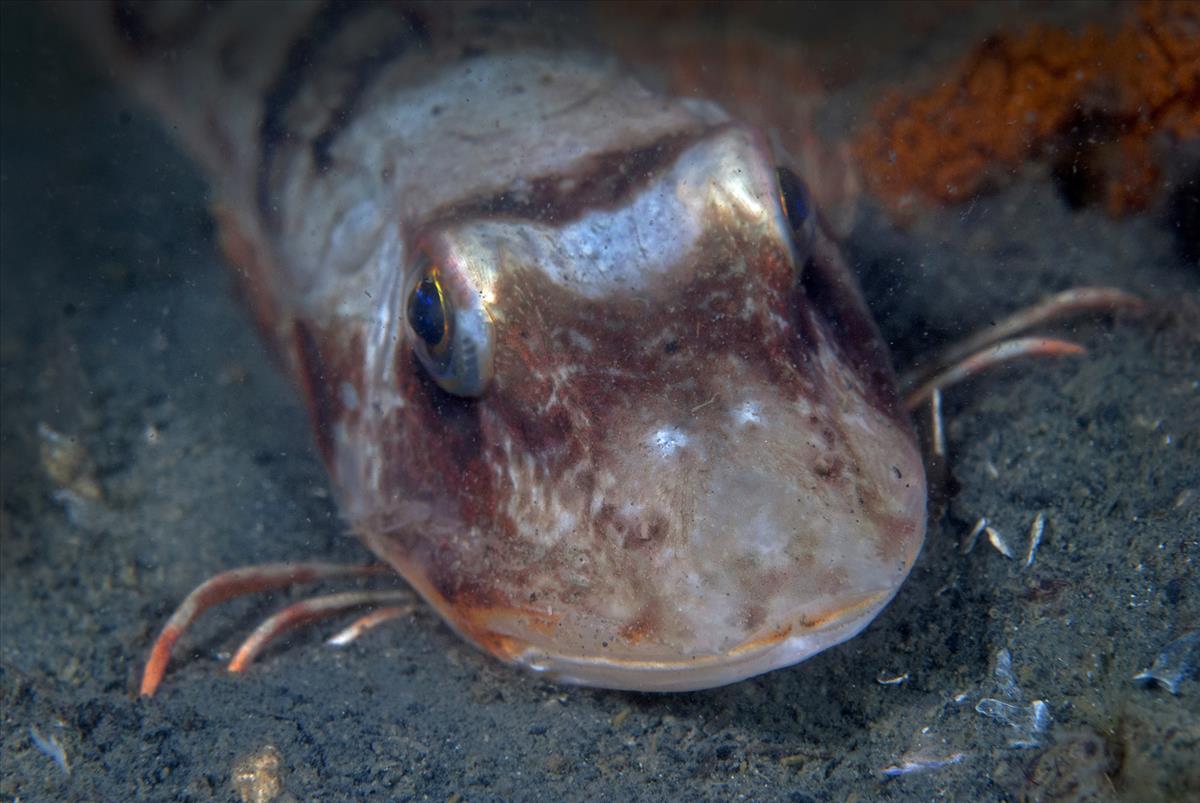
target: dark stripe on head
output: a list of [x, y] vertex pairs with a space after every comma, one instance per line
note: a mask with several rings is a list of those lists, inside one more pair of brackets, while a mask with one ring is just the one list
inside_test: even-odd
[[471, 218], [514, 219], [558, 225], [575, 219], [592, 210], [617, 208], [669, 169], [684, 150], [715, 128], [670, 135], [648, 145], [598, 154], [581, 163], [575, 172], [537, 178], [518, 191], [502, 191], [493, 195], [472, 197], [431, 214], [431, 219], [452, 221]]
[[425, 20], [415, 12], [407, 11], [401, 15], [399, 31], [389, 34], [379, 45], [346, 67], [351, 76], [350, 84], [326, 126], [312, 141], [312, 156], [318, 170], [325, 170], [331, 163], [330, 151], [336, 138], [346, 127], [352, 119], [359, 101], [373, 82], [382, 72], [386, 66], [402, 57], [413, 47], [428, 47], [431, 40]]
[[278, 146], [292, 136], [285, 124], [287, 111], [307, 82], [310, 71], [318, 62], [321, 49], [330, 42], [354, 15], [370, 7], [366, 4], [349, 0], [333, 0], [312, 17], [307, 26], [295, 39], [289, 47], [280, 72], [265, 95], [260, 130], [260, 158], [256, 184], [256, 199], [259, 209], [265, 220], [272, 221], [274, 216], [270, 203], [270, 181], [274, 157]]

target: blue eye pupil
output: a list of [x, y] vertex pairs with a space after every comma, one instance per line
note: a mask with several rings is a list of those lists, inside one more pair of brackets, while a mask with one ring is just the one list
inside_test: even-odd
[[409, 320], [414, 333], [430, 346], [437, 346], [444, 338], [446, 330], [446, 320], [441, 291], [435, 278], [427, 275], [411, 294], [409, 304]]

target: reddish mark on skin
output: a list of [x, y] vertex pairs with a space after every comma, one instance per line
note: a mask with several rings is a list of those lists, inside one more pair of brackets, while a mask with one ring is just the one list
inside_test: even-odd
[[907, 566], [916, 556], [913, 546], [919, 534], [916, 525], [912, 520], [892, 515], [886, 515], [878, 511], [878, 504], [867, 504], [866, 515], [871, 519], [879, 522], [880, 535], [876, 542], [877, 553], [881, 561], [888, 566], [902, 565]]
[[[787, 625], [776, 629], [761, 637], [740, 645], [729, 653], [730, 656], [751, 652], [779, 643], [788, 637], [793, 631], [794, 625]], [[805, 627], [802, 620], [800, 626]]]
[[350, 385], [361, 398], [363, 385], [364, 356], [361, 333], [356, 329], [349, 329], [343, 343], [319, 329], [298, 320], [293, 325], [293, 352], [320, 451], [327, 464], [332, 466], [334, 426], [339, 423], [349, 423], [362, 415], [361, 411], [347, 408], [341, 392], [342, 384]]
[[627, 550], [652, 550], [660, 545], [669, 533], [669, 523], [665, 515], [659, 511], [647, 511], [639, 515], [622, 515], [612, 503], [604, 503], [590, 523], [600, 534], [613, 534], [619, 539], [623, 548]]
[[399, 394], [408, 403], [383, 430], [385, 462], [380, 492], [402, 488], [406, 495], [434, 500], [434, 504], [450, 505], [463, 530], [477, 525], [491, 528], [498, 506], [496, 482], [484, 459], [487, 447], [497, 441], [485, 428], [480, 402], [456, 397], [441, 390], [418, 363], [414, 354], [402, 345], [395, 364]]
[[[783, 366], [771, 366], [787, 355], [769, 353], [761, 360], [771, 330], [764, 313], [746, 321], [736, 317], [747, 294], [758, 295], [761, 309], [777, 308], [759, 270], [746, 274], [732, 274], [725, 263], [697, 267], [691, 281], [682, 287], [653, 289], [600, 299], [585, 299], [537, 273], [516, 268], [496, 287], [497, 296], [508, 298], [507, 319], [531, 323], [497, 327], [497, 354], [510, 357], [497, 364], [497, 384], [515, 403], [536, 392], [535, 401], [543, 401], [548, 395], [549, 376], [561, 368], [572, 371], [568, 380], [558, 386], [559, 394], [568, 393], [569, 402], [584, 411], [586, 420], [596, 421], [608, 411], [638, 398], [683, 391], [695, 381], [695, 366], [717, 354], [739, 353], [773, 368], [770, 379], [787, 374]], [[718, 326], [671, 326], [696, 320], [698, 309], [721, 295], [732, 300], [715, 302], [728, 307]], [[550, 335], [540, 335], [541, 343], [529, 340], [540, 332], [566, 331], [572, 328], [592, 343], [592, 350], [584, 350], [564, 338], [550, 343]], [[671, 349], [661, 348], [661, 335], [668, 327], [675, 330]], [[687, 409], [704, 401], [698, 387], [691, 402]], [[714, 245], [720, 254], [729, 250], [728, 244]], [[527, 414], [527, 404], [510, 412]]]
[[813, 463], [811, 467], [814, 474], [823, 479], [831, 479], [840, 475], [842, 470], [843, 464], [839, 457], [828, 457], [824, 455], [820, 455]]
[[522, 606], [497, 606], [495, 607], [479, 607], [471, 609], [468, 619], [481, 627], [495, 630], [494, 625], [498, 619], [504, 619], [519, 623], [531, 632], [547, 637], [551, 637], [561, 621], [561, 616]]
[[656, 603], [650, 603], [645, 607], [631, 620], [620, 628], [618, 632], [618, 637], [630, 645], [636, 645], [651, 637], [658, 631], [661, 621], [661, 617]]
[[813, 587], [814, 591], [818, 594], [833, 597], [837, 596], [851, 586], [847, 572], [843, 567], [831, 570], [824, 571], [819, 574]]
[[745, 631], [752, 632], [758, 630], [764, 623], [766, 619], [766, 610], [760, 605], [750, 605], [743, 608], [740, 614], [741, 624]]
[[[764, 570], [756, 579], [756, 588], [762, 600], [766, 601], [788, 588], [795, 580], [795, 573], [789, 568], [778, 568]], [[811, 556], [806, 556], [811, 560]]]
[[669, 524], [665, 516], [658, 512], [650, 514], [647, 521], [643, 522], [631, 539], [627, 539], [624, 545], [628, 548], [650, 548], [661, 544], [669, 532]]

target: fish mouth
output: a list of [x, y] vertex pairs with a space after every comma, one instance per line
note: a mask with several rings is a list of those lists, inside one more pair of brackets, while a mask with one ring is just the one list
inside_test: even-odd
[[[491, 651], [515, 664], [563, 683], [611, 689], [650, 692], [687, 692], [726, 685], [798, 663], [859, 633], [896, 594], [895, 587], [844, 597], [822, 617], [799, 617], [791, 623], [765, 630], [722, 652], [689, 656], [676, 649], [673, 654], [666, 648], [647, 652], [647, 658], [629, 654], [617, 656], [588, 651], [573, 652], [547, 643], [547, 628], [515, 611], [492, 611], [475, 619], [477, 626], [486, 622]], [[502, 643], [502, 650], [493, 649]]]
[[[689, 692], [728, 685], [778, 669], [789, 667], [850, 639], [863, 630], [897, 594], [901, 583], [860, 592], [842, 594], [779, 625], [765, 627], [726, 649], [689, 653], [685, 645], [641, 642], [629, 644], [597, 638], [594, 618], [585, 626], [564, 615], [518, 607], [470, 604], [445, 598], [414, 566], [401, 559], [394, 561], [409, 583], [456, 633], [486, 653], [559, 683], [638, 692]], [[916, 557], [915, 551], [907, 561], [902, 574], [906, 576]], [[613, 632], [611, 621], [602, 630]]]

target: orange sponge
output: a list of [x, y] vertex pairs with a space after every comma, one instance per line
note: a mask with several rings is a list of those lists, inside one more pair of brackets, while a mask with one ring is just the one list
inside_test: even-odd
[[1026, 159], [1054, 153], [1065, 168], [1087, 174], [1083, 183], [1094, 195], [1079, 200], [1100, 202], [1114, 216], [1146, 207], [1156, 191], [1160, 174], [1152, 141], [1161, 132], [1180, 138], [1200, 137], [1200, 4], [1189, 0], [1153, 0], [1139, 4], [1133, 18], [1112, 35], [1092, 26], [1079, 33], [1038, 26], [1019, 34], [992, 36], [959, 63], [944, 82], [922, 94], [893, 93], [879, 101], [870, 124], [857, 137], [854, 149], [868, 187], [894, 211], [903, 212], [916, 203], [948, 204], [966, 199], [999, 182]]

